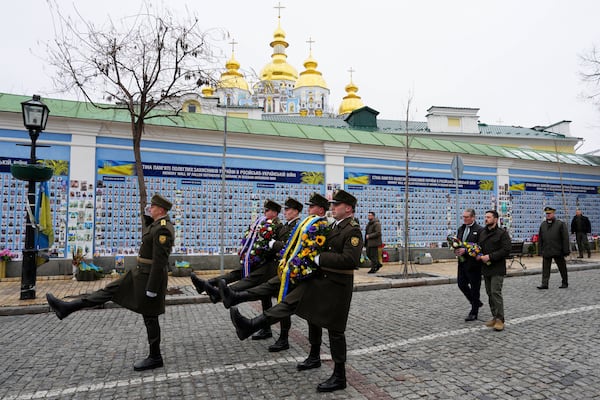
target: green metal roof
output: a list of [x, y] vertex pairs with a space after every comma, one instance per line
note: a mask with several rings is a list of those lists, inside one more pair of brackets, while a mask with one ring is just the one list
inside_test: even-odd
[[[377, 146], [404, 147], [405, 138], [403, 133], [358, 130], [354, 129], [269, 121], [229, 117], [227, 121], [228, 131], [245, 134], [273, 136], [313, 140], [360, 144]], [[600, 166], [600, 157], [589, 155], [547, 152], [535, 150], [465, 142], [420, 136], [413, 134], [409, 144], [410, 148], [426, 150], [529, 160], [556, 162], [558, 156], [562, 163], [593, 166]], [[50, 108], [50, 117], [55, 116], [78, 119], [85, 119], [102, 121], [129, 122], [129, 113], [125, 110], [108, 110], [98, 109], [85, 102], [44, 98], [43, 102]], [[220, 131], [224, 129], [224, 116], [182, 113], [180, 117], [161, 117], [148, 120], [149, 125], [169, 126], [190, 129]], [[20, 103], [31, 97], [0, 93], [0, 112], [10, 112], [21, 113]]]

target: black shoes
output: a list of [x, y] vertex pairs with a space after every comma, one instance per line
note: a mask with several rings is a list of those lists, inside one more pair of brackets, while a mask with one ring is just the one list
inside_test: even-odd
[[367, 272], [370, 274], [375, 273], [382, 267], [380, 264], [379, 266], [373, 267]]
[[474, 321], [478, 319], [478, 314], [473, 312], [470, 312], [465, 319], [466, 322]]
[[542, 286], [537, 286], [537, 289], [543, 290], [547, 290], [548, 288], [548, 286], [546, 285], [540, 285]]
[[219, 288], [219, 293], [222, 300], [224, 306], [228, 309], [235, 305], [242, 303], [247, 301], [254, 300], [254, 296], [246, 291], [235, 291], [230, 288], [225, 281], [221, 279], [218, 284]]
[[73, 312], [81, 309], [86, 307], [82, 300], [76, 300], [71, 302], [67, 302], [60, 300], [54, 296], [50, 293], [47, 293], [46, 296], [49, 307], [54, 311], [57, 317], [61, 320], [65, 318]]
[[345, 368], [343, 363], [336, 363], [334, 369], [332, 376], [324, 382], [320, 383], [317, 387], [317, 392], [332, 392], [337, 390], [341, 390], [346, 388]]
[[320, 357], [316, 357], [310, 356], [300, 363], [297, 364], [297, 370], [300, 371], [318, 368], [321, 366], [321, 362]]
[[192, 282], [198, 293], [198, 294], [202, 294], [205, 290], [206, 286], [208, 285], [206, 281], [199, 278], [193, 273], [190, 276]]
[[212, 303], [216, 303], [220, 301], [221, 297], [218, 289], [211, 284], [212, 280], [206, 281], [198, 278], [193, 272], [190, 277], [193, 284], [199, 294], [206, 292], [210, 299]]
[[252, 336], [252, 340], [263, 340], [268, 339], [273, 337], [270, 327], [266, 327], [268, 328], [263, 328], [259, 330], [257, 334]]
[[567, 288], [568, 288], [568, 284], [564, 283], [562, 283], [561, 286], [559, 286], [560, 289]]
[[285, 338], [280, 337], [274, 344], [268, 347], [268, 351], [271, 352], [278, 352], [289, 349], [289, 343], [287, 337]]
[[240, 340], [244, 340], [250, 336], [255, 332], [262, 328], [269, 327], [267, 318], [263, 313], [259, 316], [252, 319], [249, 319], [243, 316], [235, 306], [230, 309], [230, 317], [233, 324], [236, 329], [236, 334]]
[[150, 356], [143, 360], [139, 361], [134, 364], [134, 370], [137, 371], [141, 371], [163, 367], [163, 360], [161, 356], [156, 357], [150, 357]]

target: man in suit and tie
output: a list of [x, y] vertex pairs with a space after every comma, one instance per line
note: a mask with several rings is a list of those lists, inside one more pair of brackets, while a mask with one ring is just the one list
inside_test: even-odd
[[[478, 319], [478, 310], [483, 304], [480, 300], [480, 290], [481, 284], [482, 264], [473, 257], [467, 256], [465, 248], [460, 247], [454, 251], [458, 258], [457, 284], [459, 288], [471, 305], [471, 309], [464, 321], [473, 321]], [[462, 213], [463, 223], [458, 229], [457, 234], [458, 239], [464, 242], [478, 243], [479, 231], [483, 228], [475, 222], [475, 210], [471, 208], [466, 208]]]

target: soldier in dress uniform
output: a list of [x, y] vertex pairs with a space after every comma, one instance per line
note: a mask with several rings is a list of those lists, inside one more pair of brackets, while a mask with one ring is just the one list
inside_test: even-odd
[[[325, 242], [325, 250], [315, 257], [314, 261], [319, 269], [313, 278], [300, 281], [295, 289], [288, 294], [281, 302], [257, 317], [249, 319], [242, 316], [236, 306], [230, 309], [231, 318], [239, 338], [243, 340], [261, 328], [268, 326], [294, 313], [305, 319], [316, 327], [328, 329], [332, 358], [335, 364], [332, 376], [317, 386], [318, 392], [329, 392], [346, 388], [345, 364], [347, 351], [346, 346], [345, 331], [352, 297], [354, 269], [359, 265], [363, 244], [362, 235], [359, 224], [354, 220], [353, 215], [357, 202], [356, 198], [346, 191], [338, 190], [333, 196], [331, 203], [332, 214], [336, 221]], [[314, 344], [311, 340], [311, 357], [313, 352]]]
[[156, 368], [164, 366], [160, 348], [161, 335], [158, 315], [165, 313], [165, 299], [168, 280], [168, 259], [171, 252], [174, 240], [174, 229], [167, 213], [172, 208], [172, 203], [156, 193], [151, 199], [149, 214], [145, 216], [142, 240], [137, 261], [137, 266], [118, 279], [110, 283], [105, 287], [79, 300], [67, 302], [58, 299], [49, 292], [46, 296], [50, 307], [61, 320], [73, 312], [86, 308], [101, 305], [111, 300], [120, 305], [142, 315], [146, 327], [149, 346], [149, 353], [148, 357], [134, 364], [134, 370], [139, 371]]
[[[231, 287], [235, 290], [243, 290], [258, 285], [267, 281], [271, 278], [277, 275], [277, 268], [279, 259], [277, 248], [272, 247], [266, 253], [260, 264], [252, 267], [250, 274], [244, 278], [242, 272], [244, 267], [243, 265], [226, 274], [205, 281], [194, 274], [191, 275], [191, 280], [197, 291], [200, 294], [206, 291], [213, 303], [218, 303], [221, 299], [218, 287], [218, 282], [223, 279], [227, 284], [235, 282]], [[286, 233], [285, 229], [282, 233], [283, 225], [278, 215], [281, 210], [282, 206], [273, 200], [267, 199], [264, 203], [264, 216], [270, 221], [274, 234], [275, 241], [283, 241], [287, 240], [287, 236], [282, 236]], [[253, 340], [264, 340], [272, 337], [272, 332], [270, 328], [262, 330], [253, 336]], [[269, 309], [272, 305], [270, 296], [261, 299], [263, 310]]]
[[[278, 274], [268, 281], [257, 286], [241, 291], [237, 291], [231, 286], [227, 286], [225, 282], [221, 280], [219, 287], [224, 306], [228, 308], [244, 302], [259, 300], [265, 297], [278, 297], [281, 285], [281, 281]], [[313, 215], [324, 216], [326, 211], [329, 207], [329, 203], [327, 199], [318, 193], [314, 192], [307, 203], [309, 216]], [[281, 327], [281, 332], [280, 337], [276, 343], [267, 349], [271, 352], [276, 352], [289, 349], [288, 334], [291, 327], [291, 318], [288, 316], [280, 321]], [[298, 364], [298, 370], [308, 369], [310, 368], [303, 368], [302, 364]], [[281, 242], [283, 246], [278, 246], [280, 252], [284, 247], [286, 242]], [[288, 292], [294, 289], [296, 285], [291, 285]], [[298, 224], [298, 218], [294, 222], [294, 227]], [[298, 203], [301, 208], [302, 204]]]

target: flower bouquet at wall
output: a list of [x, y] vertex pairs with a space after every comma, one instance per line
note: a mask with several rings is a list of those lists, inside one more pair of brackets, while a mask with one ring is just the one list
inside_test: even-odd
[[[456, 236], [448, 235], [447, 240], [450, 247], [455, 250], [459, 248], [464, 248], [468, 256], [476, 258], [482, 255], [482, 249], [478, 244], [470, 242], [465, 242], [460, 240]], [[464, 262], [466, 257], [462, 256], [458, 256], [459, 262]], [[485, 265], [489, 265], [492, 263], [488, 261]]]
[[92, 262], [88, 263], [84, 260], [87, 255], [87, 249], [85, 250], [79, 246], [75, 246], [72, 251], [73, 279], [79, 281], [91, 281], [103, 278], [103, 271], [101, 267], [95, 266]]
[[270, 250], [269, 245], [270, 240], [274, 238], [273, 221], [262, 216], [254, 221], [245, 233], [241, 243], [241, 247], [238, 253], [242, 267], [242, 276], [245, 277], [249, 275], [254, 267], [261, 265]]
[[289, 289], [290, 284], [293, 284], [300, 280], [310, 277], [318, 267], [314, 262], [315, 257], [321, 252], [325, 245], [327, 235], [330, 229], [329, 223], [326, 217], [313, 216], [309, 216], [297, 225], [291, 234], [286, 245], [281, 252], [281, 259], [278, 272], [281, 277], [281, 285], [278, 299], [279, 303], [286, 295]]
[[183, 277], [190, 276], [191, 274], [192, 269], [190, 263], [187, 261], [178, 261], [178, 259], [175, 263], [175, 267], [172, 272], [172, 276], [177, 277]]
[[17, 257], [17, 253], [13, 253], [8, 249], [4, 249], [0, 250], [0, 279], [5, 278], [6, 276], [6, 263]]

